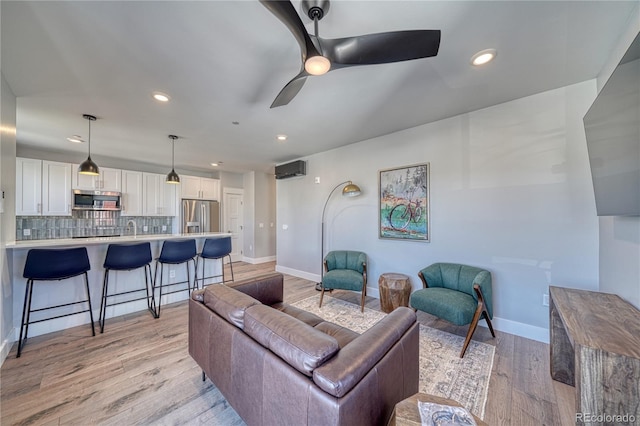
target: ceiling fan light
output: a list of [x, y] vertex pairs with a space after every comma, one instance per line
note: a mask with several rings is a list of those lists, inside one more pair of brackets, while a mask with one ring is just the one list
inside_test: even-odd
[[321, 75], [325, 74], [329, 71], [331, 67], [331, 63], [328, 58], [318, 55], [308, 58], [305, 62], [305, 69], [309, 74], [314, 75]]

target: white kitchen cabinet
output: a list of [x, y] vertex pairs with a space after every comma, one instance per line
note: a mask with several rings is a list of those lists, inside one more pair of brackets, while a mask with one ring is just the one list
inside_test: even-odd
[[143, 216], [143, 204], [144, 200], [143, 195], [143, 173], [135, 171], [122, 170], [121, 174], [122, 186], [122, 205], [121, 216]]
[[148, 216], [176, 216], [176, 184], [168, 184], [165, 182], [166, 176], [164, 175], [148, 173], [143, 173], [143, 215]]
[[41, 160], [21, 158], [16, 158], [16, 216], [71, 216], [71, 191], [72, 169], [71, 164]]
[[195, 199], [219, 200], [220, 188], [220, 184], [218, 179], [214, 179], [191, 176], [180, 176], [181, 182], [181, 194], [182, 198]]
[[79, 165], [77, 164], [73, 164], [73, 180], [72, 185], [73, 189], [88, 190], [97, 190], [122, 192], [121, 175], [121, 170], [103, 167], [99, 167], [100, 174], [97, 176], [80, 174], [78, 171]]

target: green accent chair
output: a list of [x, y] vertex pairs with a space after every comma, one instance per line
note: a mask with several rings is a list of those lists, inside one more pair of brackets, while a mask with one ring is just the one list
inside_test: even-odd
[[327, 254], [323, 262], [325, 272], [322, 279], [322, 291], [320, 299], [319, 307], [321, 307], [325, 290], [341, 289], [361, 292], [361, 310], [363, 313], [366, 294], [367, 281], [366, 262], [366, 253], [355, 251], [339, 250], [341, 251], [332, 251]]
[[447, 263], [435, 263], [421, 270], [418, 274], [423, 283], [424, 288], [413, 292], [410, 298], [410, 304], [413, 308], [433, 315], [459, 326], [470, 324], [460, 356], [462, 359], [480, 319], [485, 318], [492, 336], [496, 337], [491, 323], [492, 315], [492, 283], [490, 271], [466, 265]]

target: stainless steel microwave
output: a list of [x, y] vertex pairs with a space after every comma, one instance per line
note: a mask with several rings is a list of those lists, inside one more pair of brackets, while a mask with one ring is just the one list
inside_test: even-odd
[[73, 203], [72, 210], [121, 210], [121, 193], [117, 192], [84, 190], [73, 190], [72, 197]]

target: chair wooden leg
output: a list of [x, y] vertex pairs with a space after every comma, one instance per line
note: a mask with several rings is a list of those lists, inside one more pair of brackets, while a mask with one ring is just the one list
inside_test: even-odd
[[325, 291], [324, 285], [321, 284], [321, 295], [319, 304], [319, 308], [321, 308], [323, 300], [324, 293]]
[[491, 321], [489, 318], [489, 316], [485, 308], [484, 313], [484, 317], [487, 323], [489, 329], [491, 333], [494, 338], [496, 337]]
[[363, 289], [361, 299], [361, 311], [363, 314], [364, 310], [364, 306], [366, 298], [366, 287], [363, 287]]
[[460, 358], [464, 358], [463, 357], [470, 342], [473, 334], [474, 333], [480, 318], [483, 312], [483, 304], [479, 304], [474, 314], [473, 319], [469, 327], [462, 350], [460, 354]]

